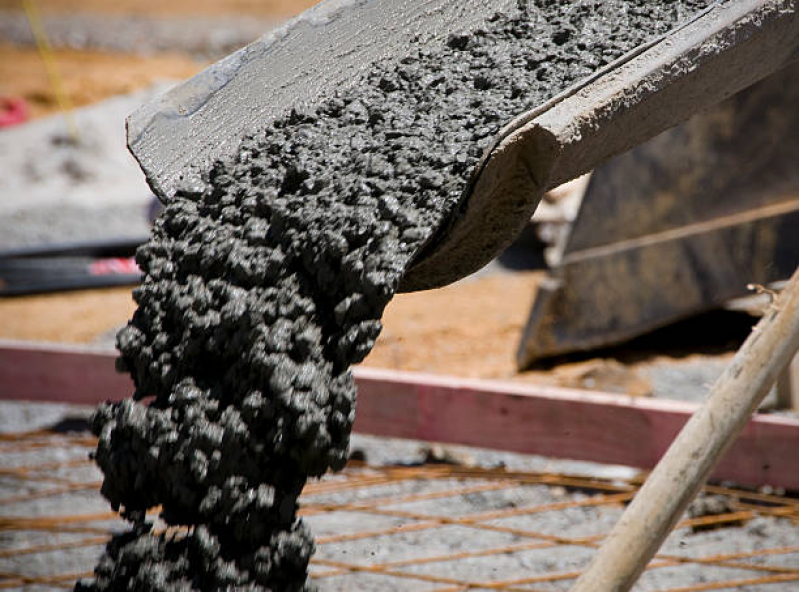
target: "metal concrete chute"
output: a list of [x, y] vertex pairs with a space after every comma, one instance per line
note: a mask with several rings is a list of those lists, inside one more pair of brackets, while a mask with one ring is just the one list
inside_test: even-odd
[[510, 244], [528, 222], [543, 193], [590, 170], [615, 155], [623, 153], [784, 67], [797, 57], [799, 49], [799, 7], [794, 0], [717, 2], [691, 21], [623, 57], [581, 83], [510, 123], [501, 133], [483, 159], [460, 208], [407, 273], [401, 287], [408, 291], [442, 286], [479, 269]]
[[[610, 157], [627, 150], [776, 71], [796, 57], [799, 44], [799, 19], [795, 0], [740, 0], [716, 3], [685, 24], [639, 48], [541, 106], [507, 124], [483, 157], [456, 211], [419, 254], [402, 281], [400, 290], [409, 291], [444, 286], [482, 267], [510, 243], [527, 222], [544, 192], [589, 170]], [[167, 200], [179, 189], [197, 189], [203, 173], [214, 160], [235, 154], [242, 137], [290, 110], [311, 103], [336, 89], [353, 83], [368, 64], [382, 57], [404, 55], [412, 43], [442, 41], [455, 22], [460, 29], [477, 25], [497, 11], [514, 4], [514, 0], [487, 3], [476, 0], [416, 0], [408, 3], [389, 0], [326, 0], [294, 20], [211, 67], [128, 117], [128, 144], [158, 196]]]
[[799, 142], [799, 63], [793, 64], [673, 129], [595, 169], [566, 243], [547, 280], [539, 287], [518, 351], [518, 363], [523, 368], [540, 358], [617, 344], [685, 317], [722, 306], [731, 299], [746, 295], [750, 284], [764, 285], [787, 278], [799, 264]]

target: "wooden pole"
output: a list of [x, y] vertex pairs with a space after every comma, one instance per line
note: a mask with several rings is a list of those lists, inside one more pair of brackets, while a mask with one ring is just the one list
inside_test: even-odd
[[610, 533], [587, 569], [572, 588], [572, 592], [626, 592], [631, 588], [707, 478], [713, 468], [736, 437], [783, 370], [799, 349], [799, 268], [737, 353], [729, 366], [713, 387], [707, 401], [686, 424]]

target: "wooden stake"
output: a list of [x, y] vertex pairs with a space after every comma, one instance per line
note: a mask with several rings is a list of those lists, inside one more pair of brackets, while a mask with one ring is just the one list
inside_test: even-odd
[[792, 359], [799, 348], [799, 269], [742, 346], [727, 369], [713, 387], [707, 401], [687, 423], [611, 532], [587, 569], [572, 588], [572, 592], [626, 592], [631, 588], [701, 487], [716, 464], [741, 430], [774, 383], [778, 375]]

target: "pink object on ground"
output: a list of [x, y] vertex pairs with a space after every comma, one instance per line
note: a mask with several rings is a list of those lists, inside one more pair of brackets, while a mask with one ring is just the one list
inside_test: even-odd
[[8, 127], [26, 122], [29, 117], [29, 111], [27, 103], [23, 98], [17, 97], [0, 97], [0, 128]]

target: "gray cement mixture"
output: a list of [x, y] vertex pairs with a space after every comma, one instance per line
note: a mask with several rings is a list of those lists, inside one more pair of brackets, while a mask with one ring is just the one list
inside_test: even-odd
[[[132, 525], [131, 531], [113, 538], [96, 568], [94, 581], [78, 583], [77, 590], [173, 590], [238, 588], [284, 591], [313, 589], [306, 572], [314, 546], [310, 531], [297, 516], [297, 497], [308, 479], [344, 467], [355, 410], [356, 391], [349, 367], [366, 357], [381, 329], [380, 318], [410, 260], [456, 206], [475, 163], [500, 126], [708, 4], [699, 0], [654, 6], [639, 1], [595, 2], [520, 2], [516, 10], [490, 18], [480, 29], [451, 34], [442, 48], [423, 43], [409, 55], [373, 65], [360, 83], [320, 102], [306, 113], [296, 110], [244, 140], [235, 160], [215, 163], [202, 193], [179, 193], [169, 202], [137, 258], [146, 278], [134, 294], [139, 307], [130, 324], [119, 333], [120, 368], [131, 373], [137, 387], [133, 400], [100, 406], [91, 423], [100, 440], [94, 457], [105, 475], [102, 492]], [[166, 524], [190, 526], [184, 534], [154, 534], [144, 511], [160, 504]]]

